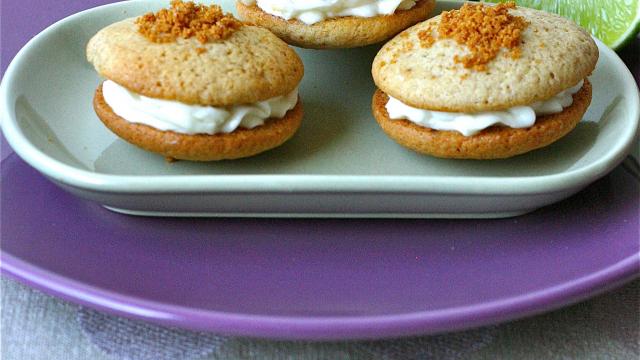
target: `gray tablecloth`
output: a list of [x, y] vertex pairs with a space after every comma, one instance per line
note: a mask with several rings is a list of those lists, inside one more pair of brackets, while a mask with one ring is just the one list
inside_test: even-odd
[[500, 325], [444, 335], [387, 341], [331, 343], [277, 342], [223, 337], [162, 328], [101, 314], [48, 296], [3, 277], [1, 284], [1, 343], [3, 360], [27, 359], [31, 360], [122, 359], [316, 359], [640, 359], [640, 279], [621, 288], [578, 304], [554, 312]]

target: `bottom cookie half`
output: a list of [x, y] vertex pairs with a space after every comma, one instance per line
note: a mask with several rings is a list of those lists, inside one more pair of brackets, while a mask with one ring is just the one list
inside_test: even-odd
[[132, 123], [115, 114], [110, 106], [106, 103], [100, 86], [96, 91], [94, 99], [94, 108], [98, 116], [107, 128], [126, 141], [148, 151], [160, 154], [170, 159], [197, 161], [212, 161], [242, 158], [252, 156], [277, 147], [281, 145], [293, 136], [300, 126], [303, 116], [303, 109], [301, 101], [281, 119], [268, 119], [264, 125], [251, 129], [240, 129], [228, 134], [218, 134], [212, 135], [200, 134], [192, 135], [158, 130], [146, 125]]
[[441, 158], [474, 159], [494, 159], [507, 158], [528, 152], [548, 145], [563, 137], [576, 127], [585, 113], [591, 102], [592, 90], [590, 82], [585, 80], [584, 85], [580, 91], [573, 95], [574, 101], [572, 105], [560, 113], [551, 115], [538, 117], [533, 127], [518, 129], [501, 126], [492, 126], [473, 136], [466, 136], [454, 131], [441, 131], [423, 127], [406, 120], [390, 120], [386, 107], [389, 97], [379, 89], [374, 93], [372, 108], [375, 118], [386, 134], [400, 144], [417, 152]]
[[330, 19], [311, 25], [306, 24], [298, 20], [287, 20], [264, 12], [256, 5], [247, 6], [238, 1], [236, 5], [239, 16], [242, 20], [268, 29], [289, 44], [302, 47], [319, 49], [328, 48], [353, 48], [378, 43], [388, 39], [418, 22], [426, 20], [435, 6], [435, 0], [419, 0], [413, 8], [406, 10], [400, 10], [392, 15], [382, 15], [369, 18], [349, 16]]

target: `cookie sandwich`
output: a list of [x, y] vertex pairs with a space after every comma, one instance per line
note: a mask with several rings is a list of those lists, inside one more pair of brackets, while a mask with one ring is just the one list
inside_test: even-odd
[[141, 148], [163, 155], [169, 160], [210, 161], [248, 157], [279, 146], [292, 137], [299, 127], [303, 116], [302, 106], [298, 96], [298, 86], [303, 76], [303, 64], [293, 49], [266, 29], [244, 24], [215, 5], [207, 6], [174, 0], [170, 8], [113, 24], [99, 31], [90, 41], [87, 47], [87, 57], [100, 75], [106, 79], [95, 92], [94, 109], [104, 124], [119, 137]]
[[289, 44], [307, 48], [353, 48], [385, 41], [406, 28], [426, 19], [435, 6], [435, 0], [273, 0], [240, 0], [236, 2], [239, 17], [243, 20], [269, 29]]
[[386, 134], [402, 145], [420, 153], [446, 158], [485, 159], [507, 158], [549, 145], [569, 133], [582, 118], [591, 102], [591, 85], [587, 78], [595, 68], [599, 54], [597, 46], [589, 34], [569, 20], [553, 14], [515, 6], [513, 2], [492, 6], [466, 3], [462, 8], [444, 13], [404, 31], [384, 46], [374, 60], [372, 73], [378, 89], [373, 98], [373, 114]]

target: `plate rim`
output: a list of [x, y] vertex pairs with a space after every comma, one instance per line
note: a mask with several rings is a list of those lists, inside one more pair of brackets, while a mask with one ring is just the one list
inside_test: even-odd
[[[603, 156], [593, 163], [572, 171], [549, 175], [525, 177], [481, 177], [433, 176], [375, 175], [223, 175], [125, 176], [99, 173], [74, 167], [53, 159], [30, 143], [21, 130], [16, 120], [9, 111], [9, 87], [14, 81], [16, 70], [32, 49], [44, 38], [66, 24], [95, 11], [104, 11], [110, 8], [120, 9], [147, 2], [149, 0], [133, 0], [114, 3], [88, 9], [65, 18], [53, 24], [34, 37], [22, 48], [9, 65], [0, 85], [0, 99], [3, 113], [2, 130], [15, 152], [30, 165], [46, 176], [71, 187], [97, 192], [129, 194], [210, 192], [215, 193], [248, 192], [260, 193], [287, 192], [371, 192], [460, 194], [475, 195], [527, 195], [566, 191], [584, 186], [603, 176], [621, 162], [631, 146], [638, 130], [640, 115], [640, 93], [631, 72], [616, 54], [596, 39], [600, 51], [613, 61], [617, 69], [622, 72], [625, 86], [625, 94], [633, 105], [629, 110], [630, 127], [628, 132]], [[455, 6], [465, 2], [456, 0], [440, 1]], [[189, 186], [184, 185], [184, 178], [189, 178]]]
[[8, 276], [30, 287], [77, 304], [114, 315], [148, 322], [163, 326], [172, 326], [194, 331], [203, 331], [232, 336], [245, 336], [269, 339], [327, 341], [381, 339], [420, 335], [429, 335], [484, 326], [542, 313], [568, 305], [617, 287], [640, 277], [640, 253], [636, 253], [600, 270], [557, 285], [520, 295], [471, 305], [436, 310], [377, 316], [309, 317], [252, 315], [188, 308], [116, 293], [112, 291], [101, 289], [49, 271], [3, 252], [0, 256], [0, 271], [4, 276]]

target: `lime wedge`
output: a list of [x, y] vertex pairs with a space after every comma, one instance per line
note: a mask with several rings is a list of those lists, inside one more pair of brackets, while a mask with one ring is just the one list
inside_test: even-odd
[[[619, 49], [636, 36], [640, 30], [640, 0], [515, 0], [517, 5], [559, 14], [572, 20], [592, 33], [596, 37], [615, 50]], [[507, 0], [485, 0], [489, 2], [507, 2]]]

